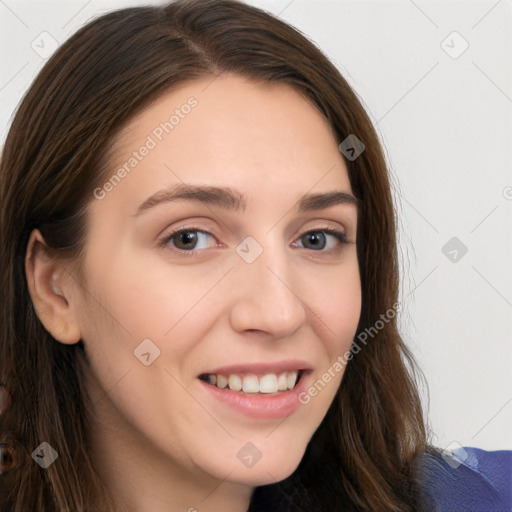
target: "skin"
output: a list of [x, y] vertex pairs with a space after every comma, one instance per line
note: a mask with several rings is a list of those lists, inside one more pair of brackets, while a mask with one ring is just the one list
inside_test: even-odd
[[[89, 361], [86, 386], [92, 402], [92, 455], [120, 510], [163, 512], [183, 511], [236, 512], [247, 510], [254, 487], [285, 479], [296, 469], [311, 438], [327, 412], [342, 379], [342, 371], [306, 405], [302, 405], [286, 419], [254, 419], [232, 410], [209, 395], [197, 375], [223, 365], [245, 362], [266, 362], [301, 357], [314, 369], [308, 380], [312, 385], [350, 346], [356, 332], [361, 306], [360, 276], [356, 250], [357, 208], [350, 204], [339, 204], [298, 214], [295, 204], [304, 194], [337, 191], [352, 193], [345, 164], [329, 125], [314, 106], [286, 84], [259, 84], [234, 75], [224, 75], [211, 82], [211, 78], [191, 82], [159, 98], [129, 123], [119, 135], [109, 162], [113, 174], [147, 139], [148, 134], [193, 95], [199, 103], [127, 176], [100, 200], [92, 198], [88, 211], [88, 228], [83, 265], [85, 280], [80, 284], [73, 265], [47, 256], [41, 234], [35, 229], [28, 244], [26, 269], [29, 290], [41, 322], [58, 342], [71, 344], [83, 339]], [[184, 182], [190, 185], [213, 185], [234, 188], [248, 200], [245, 210], [236, 211], [190, 199], [161, 204], [136, 216], [137, 207], [158, 190]], [[194, 252], [179, 251], [172, 241], [159, 245], [164, 236], [179, 229], [191, 227], [209, 232]], [[346, 245], [327, 235], [326, 249], [310, 248], [305, 232], [331, 228], [346, 233]], [[252, 264], [245, 261], [234, 250], [246, 236], [252, 236], [264, 250]], [[146, 367], [133, 354], [137, 346], [148, 337], [160, 349], [160, 356]], [[245, 467], [236, 454], [249, 441], [263, 454], [253, 467]]]

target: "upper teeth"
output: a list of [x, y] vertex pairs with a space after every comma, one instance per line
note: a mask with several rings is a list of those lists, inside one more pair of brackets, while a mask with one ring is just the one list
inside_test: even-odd
[[224, 388], [228, 387], [234, 391], [241, 391], [247, 393], [275, 393], [279, 391], [284, 391], [293, 389], [297, 381], [298, 370], [287, 372], [283, 372], [279, 374], [271, 373], [266, 374], [260, 377], [254, 374], [246, 374], [242, 376], [238, 374], [232, 374], [228, 376], [220, 374], [209, 374], [207, 377], [208, 382], [220, 388]]

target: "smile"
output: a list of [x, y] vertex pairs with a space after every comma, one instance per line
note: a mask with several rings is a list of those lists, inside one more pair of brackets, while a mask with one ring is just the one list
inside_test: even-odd
[[276, 373], [267, 373], [259, 375], [253, 373], [243, 374], [233, 373], [228, 375], [218, 374], [203, 374], [199, 376], [200, 379], [218, 388], [222, 389], [229, 388], [230, 390], [249, 394], [270, 394], [287, 391], [294, 389], [302, 374], [302, 370], [293, 370]]

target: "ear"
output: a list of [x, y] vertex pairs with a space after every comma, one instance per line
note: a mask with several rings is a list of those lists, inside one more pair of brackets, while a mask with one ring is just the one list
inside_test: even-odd
[[45, 329], [57, 340], [65, 344], [74, 344], [81, 340], [81, 334], [78, 322], [74, 315], [71, 300], [71, 292], [73, 284], [73, 280], [62, 260], [53, 255], [52, 251], [48, 248], [39, 230], [35, 229], [30, 235], [25, 258], [25, 270], [29, 292], [37, 314]]

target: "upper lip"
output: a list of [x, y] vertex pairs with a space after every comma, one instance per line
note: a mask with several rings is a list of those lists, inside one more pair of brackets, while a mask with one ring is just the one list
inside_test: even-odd
[[311, 370], [312, 368], [310, 364], [302, 360], [294, 359], [284, 360], [271, 362], [245, 363], [233, 364], [215, 368], [201, 373], [201, 375], [216, 374], [226, 375], [237, 374], [261, 374], [274, 373], [278, 374], [283, 372], [297, 370]]

